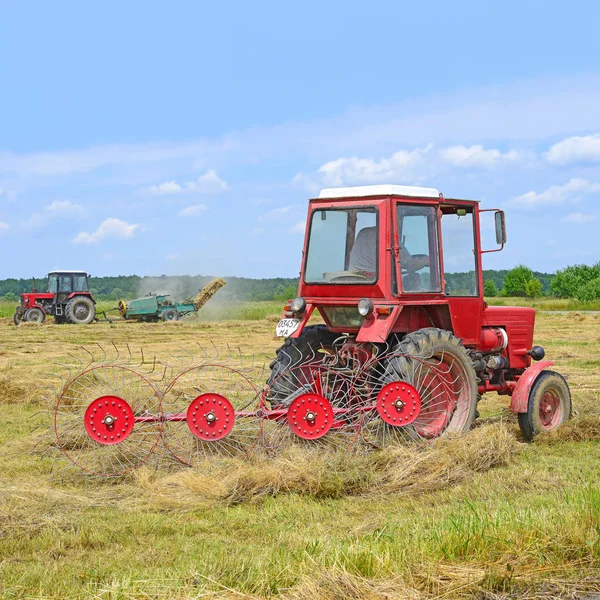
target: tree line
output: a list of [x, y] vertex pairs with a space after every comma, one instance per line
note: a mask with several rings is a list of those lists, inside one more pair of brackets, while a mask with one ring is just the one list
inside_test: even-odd
[[[521, 296], [534, 298], [546, 295], [562, 298], [572, 298], [583, 302], [600, 300], [600, 262], [593, 265], [573, 265], [552, 274], [533, 271], [523, 264], [509, 270], [483, 270], [485, 296]], [[129, 300], [149, 292], [170, 294], [174, 299], [182, 300], [192, 295], [213, 279], [210, 275], [142, 277], [131, 275], [125, 276], [90, 278], [90, 289], [97, 300]], [[257, 279], [238, 277], [227, 277], [227, 284], [218, 294], [222, 301], [283, 301], [296, 296], [299, 278], [279, 278]], [[17, 301], [20, 294], [31, 291], [34, 285], [34, 279], [0, 279], [0, 300]], [[446, 278], [453, 289], [466, 288], [474, 273], [447, 273]], [[35, 280], [39, 291], [46, 290], [46, 281], [43, 277]]]

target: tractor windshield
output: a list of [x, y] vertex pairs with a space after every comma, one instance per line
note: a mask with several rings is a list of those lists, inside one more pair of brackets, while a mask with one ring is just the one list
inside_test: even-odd
[[335, 284], [369, 284], [377, 281], [378, 267], [377, 253], [378, 245], [378, 233], [377, 212], [375, 208], [363, 207], [358, 208], [314, 210], [311, 219], [304, 282], [312, 284], [330, 283]]

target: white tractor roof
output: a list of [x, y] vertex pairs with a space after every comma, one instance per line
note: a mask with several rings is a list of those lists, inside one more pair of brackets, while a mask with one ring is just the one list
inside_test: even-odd
[[356, 197], [379, 196], [396, 195], [410, 197], [433, 198], [439, 198], [440, 194], [438, 190], [433, 188], [387, 184], [382, 185], [360, 186], [353, 187], [327, 188], [320, 191], [319, 198], [341, 198]]
[[52, 270], [48, 272], [50, 273], [48, 274], [83, 274], [87, 275], [87, 271], [69, 270]]

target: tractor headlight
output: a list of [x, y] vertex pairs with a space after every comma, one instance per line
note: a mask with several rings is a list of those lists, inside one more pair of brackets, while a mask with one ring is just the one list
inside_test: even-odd
[[372, 301], [368, 299], [361, 299], [358, 304], [358, 311], [360, 315], [364, 317], [368, 317], [373, 312], [374, 308]]
[[299, 314], [303, 313], [306, 307], [306, 301], [301, 297], [297, 297], [291, 302], [290, 306], [290, 310], [294, 313]]

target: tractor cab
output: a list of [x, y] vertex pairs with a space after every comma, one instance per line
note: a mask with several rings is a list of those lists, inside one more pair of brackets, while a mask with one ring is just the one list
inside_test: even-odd
[[84, 271], [56, 271], [48, 273], [48, 293], [54, 294], [59, 298], [65, 298], [74, 293], [89, 293], [88, 279], [89, 275]]

